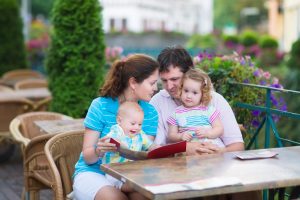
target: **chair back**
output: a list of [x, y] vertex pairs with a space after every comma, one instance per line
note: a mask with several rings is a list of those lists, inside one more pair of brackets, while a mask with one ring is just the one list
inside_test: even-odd
[[14, 86], [15, 90], [25, 89], [34, 88], [46, 88], [48, 87], [48, 83], [47, 80], [43, 79], [24, 79], [26, 80], [21, 80], [17, 82]]
[[70, 117], [59, 113], [51, 112], [30, 112], [18, 116], [14, 118], [11, 122], [10, 126], [10, 130], [15, 140], [19, 142], [24, 144], [24, 146], [27, 146], [28, 142], [32, 139], [36, 137], [44, 134], [37, 125], [35, 125], [34, 121], [43, 120], [52, 120], [69, 119], [73, 119]]
[[45, 153], [50, 166], [50, 170], [54, 178], [53, 189], [55, 196], [53, 197], [57, 200], [61, 200], [66, 199], [66, 195], [72, 192], [72, 176], [74, 172], [74, 168], [77, 161], [82, 150], [83, 140], [84, 131], [72, 131], [57, 135], [53, 137], [46, 143], [45, 148]]
[[18, 79], [22, 80], [20, 79], [37, 78], [44, 78], [44, 76], [40, 73], [36, 71], [27, 69], [19, 69], [15, 70], [12, 70], [7, 72], [3, 74], [2, 79]]
[[0, 132], [3, 131], [9, 131], [9, 125], [12, 120], [17, 116], [26, 112], [28, 112], [32, 110], [33, 108], [33, 106], [32, 102], [26, 99], [6, 99], [4, 100], [0, 99]]
[[9, 87], [2, 85], [0, 85], [0, 92], [13, 92], [14, 90]]

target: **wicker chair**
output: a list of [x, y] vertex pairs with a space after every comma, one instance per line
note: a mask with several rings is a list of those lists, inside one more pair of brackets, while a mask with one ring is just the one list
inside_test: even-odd
[[34, 124], [34, 121], [41, 120], [49, 120], [68, 119], [72, 119], [71, 117], [57, 113], [49, 112], [30, 112], [18, 116], [11, 121], [10, 126], [10, 130], [14, 139], [19, 143], [20, 143], [23, 155], [24, 186], [22, 196], [29, 195], [30, 199], [39, 199], [39, 190], [44, 189], [50, 189], [51, 187], [52, 177], [49, 171], [49, 165], [44, 153], [44, 147], [46, 143], [53, 135], [41, 132], [39, 128]]
[[11, 142], [13, 141], [9, 130], [9, 125], [12, 119], [18, 115], [32, 110], [33, 109], [33, 105], [31, 101], [24, 99], [10, 99], [2, 100], [4, 99], [0, 100], [0, 153], [0, 162], [3, 162], [10, 158], [13, 152], [15, 146], [16, 145]]
[[1, 85], [0, 86], [0, 92], [3, 92], [1, 91], [6, 92], [13, 92], [14, 90], [9, 87]]
[[40, 73], [39, 72], [27, 69], [19, 69], [15, 70], [12, 70], [7, 72], [3, 74], [2, 79], [17, 79], [22, 80], [20, 79], [37, 78], [44, 78], [44, 76]]
[[[29, 89], [32, 88], [46, 88], [48, 87], [48, 83], [47, 80], [41, 79], [24, 79], [26, 80], [21, 80], [17, 82], [14, 86], [15, 90]], [[38, 101], [34, 101], [34, 111], [47, 111], [49, 105], [52, 100], [52, 97], [48, 97], [46, 98]]]
[[70, 132], [64, 133], [55, 136], [48, 141], [45, 146], [45, 153], [50, 166], [50, 170], [54, 178], [54, 182], [52, 184], [52, 189], [55, 195], [54, 198], [57, 200], [61, 200], [68, 199], [68, 194], [72, 193], [72, 176], [74, 172], [74, 166], [77, 161], [82, 150], [83, 140], [84, 131], [74, 131]]
[[37, 101], [34, 102], [34, 111], [47, 111], [48, 109], [48, 107], [51, 101], [52, 101], [52, 97], [50, 96], [51, 97], [47, 97], [41, 100]]
[[47, 80], [43, 79], [24, 79], [26, 80], [21, 80], [17, 82], [14, 86], [15, 90], [25, 89], [34, 88], [46, 88], [48, 87], [48, 83]]

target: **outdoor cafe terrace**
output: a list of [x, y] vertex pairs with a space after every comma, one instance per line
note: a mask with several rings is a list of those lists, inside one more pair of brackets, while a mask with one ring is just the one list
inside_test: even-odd
[[[263, 114], [255, 130], [251, 131], [246, 130], [241, 126], [244, 136], [246, 149], [254, 153], [253, 149], [258, 149], [281, 148], [270, 150], [279, 154], [267, 162], [264, 159], [248, 161], [248, 168], [242, 165], [246, 163], [232, 158], [234, 154], [227, 153], [221, 155], [190, 157], [186, 159], [182, 157], [179, 159], [165, 158], [169, 160], [149, 160], [136, 162], [131, 162], [125, 165], [108, 165], [102, 166], [103, 170], [117, 178], [129, 181], [135, 188], [135, 189], [151, 199], [168, 199], [185, 198], [242, 191], [257, 190], [265, 189], [263, 193], [264, 199], [274, 199], [295, 198], [299, 194], [300, 174], [297, 170], [300, 163], [299, 156], [300, 148], [291, 148], [288, 146], [300, 146], [298, 141], [294, 141], [288, 137], [290, 135], [278, 131], [276, 126], [278, 119], [288, 118], [296, 120], [300, 120], [300, 114], [272, 108], [272, 94], [277, 93], [299, 95], [300, 92], [265, 86], [245, 83], [230, 83], [235, 87], [239, 87], [264, 91], [265, 104], [257, 106], [241, 102], [234, 102], [234, 108], [249, 110], [257, 110]], [[81, 149], [83, 130], [82, 119], [74, 119], [70, 117], [62, 115], [50, 117], [47, 111], [45, 112], [46, 107], [39, 107], [33, 106], [32, 109], [41, 108], [26, 121], [26, 115], [12, 120], [10, 124], [10, 130], [13, 134], [13, 138], [22, 144], [21, 147], [15, 142], [10, 144], [14, 147], [5, 156], [10, 160], [0, 163], [0, 200], [21, 199], [23, 194], [25, 198], [31, 198], [37, 194], [22, 193], [23, 188], [25, 183], [30, 184], [27, 179], [34, 178], [34, 169], [46, 169], [38, 165], [43, 162], [38, 158], [34, 158], [37, 164], [31, 173], [30, 166], [25, 164], [35, 157], [34, 151], [29, 150], [32, 144], [27, 142], [34, 139], [23, 139], [16, 135], [16, 131], [19, 135], [21, 131], [18, 127], [24, 122], [32, 132], [42, 132], [44, 139], [35, 143], [40, 146], [38, 152], [44, 152], [44, 146], [48, 147], [56, 142], [51, 140], [61, 135], [69, 136], [61, 139], [64, 151], [75, 146], [80, 147], [73, 151], [79, 153]], [[226, 170], [229, 170], [227, 165], [232, 166], [236, 166], [235, 173], [238, 166], [242, 169], [247, 169], [246, 172], [237, 174], [235, 178], [229, 177], [229, 179], [219, 180], [206, 179], [212, 183], [215, 181], [230, 181], [224, 185], [219, 183], [210, 189], [205, 188], [195, 189], [188, 191], [180, 189], [176, 190], [177, 185], [172, 185], [175, 189], [163, 194], [150, 187], [153, 181], [147, 182], [149, 174], [139, 174], [146, 177], [143, 181], [131, 174], [129, 168], [137, 168], [137, 171], [143, 172], [148, 171], [143, 167], [147, 166], [150, 174], [157, 171], [153, 176], [161, 177], [156, 184], [167, 184], [166, 179], [171, 175], [161, 169], [156, 168], [155, 166], [165, 166], [161, 162], [166, 162], [177, 170], [190, 171], [191, 174], [177, 181], [187, 181], [188, 183], [196, 178], [206, 180], [201, 174], [194, 174], [193, 170], [201, 169], [210, 173], [214, 176], [214, 170], [208, 172], [204, 165], [191, 165], [199, 162], [217, 162], [219, 167], [225, 166]], [[50, 184], [50, 187], [43, 187], [39, 186], [41, 190], [40, 199], [54, 199], [54, 194], [52, 190], [58, 191], [58, 186], [46, 178], [41, 182], [45, 181], [45, 185]], [[1, 95], [0, 101], [3, 102], [10, 98], [14, 100], [19, 99], [17, 90], [6, 92], [7, 96]], [[21, 98], [27, 98], [33, 100], [51, 97], [50, 92], [46, 90], [38, 97], [35, 95], [25, 95]], [[71, 165], [66, 158], [65, 164], [72, 172], [76, 158]], [[243, 177], [253, 181], [252, 183], [243, 182]], [[45, 116], [37, 116], [42, 110]], [[72, 134], [74, 139], [68, 140]], [[249, 167], [249, 166], [258, 166], [263, 168]], [[235, 181], [238, 176], [240, 178], [238, 182]], [[5, 113], [1, 113], [1, 117], [5, 116]], [[23, 144], [27, 147], [25, 152]], [[180, 165], [177, 160], [182, 160]], [[274, 118], [275, 115], [281, 118]], [[254, 168], [257, 172], [251, 171]], [[63, 188], [65, 183], [63, 180]], [[277, 170], [278, 175], [274, 170]], [[230, 171], [227, 172], [232, 175]]]

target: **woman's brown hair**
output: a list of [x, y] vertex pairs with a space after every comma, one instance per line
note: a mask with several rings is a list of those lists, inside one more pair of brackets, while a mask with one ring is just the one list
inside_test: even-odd
[[121, 61], [122, 60], [117, 60], [113, 65], [109, 71], [106, 78], [103, 86], [100, 90], [100, 96], [116, 98], [117, 97], [124, 92], [124, 91], [128, 86], [129, 79], [133, 77], [137, 83], [141, 83], [151, 75], [156, 70], [158, 70], [159, 66], [157, 62], [152, 57], [142, 54], [134, 54], [129, 56], [125, 59]]
[[185, 73], [182, 79], [181, 83], [180, 92], [180, 96], [181, 96], [183, 84], [186, 79], [191, 79], [200, 83], [201, 83], [201, 87], [200, 89], [202, 93], [202, 97], [201, 98], [200, 103], [205, 106], [208, 106], [212, 98], [211, 95], [212, 87], [213, 89], [210, 77], [203, 71], [199, 69], [191, 69]]

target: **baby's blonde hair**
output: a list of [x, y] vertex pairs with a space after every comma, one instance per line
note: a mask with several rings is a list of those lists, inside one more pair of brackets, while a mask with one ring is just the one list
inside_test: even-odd
[[142, 109], [137, 102], [127, 101], [126, 101], [122, 103], [119, 107], [117, 115], [119, 116], [124, 115], [133, 114], [137, 112], [141, 112], [144, 116], [144, 113]]
[[183, 84], [186, 79], [191, 79], [200, 83], [201, 83], [201, 87], [200, 89], [202, 93], [202, 96], [200, 102], [202, 105], [207, 106], [210, 102], [212, 98], [211, 96], [212, 86], [211, 80], [209, 76], [203, 71], [199, 69], [191, 69], [185, 73], [181, 81], [180, 90], [180, 97], [182, 93]]

